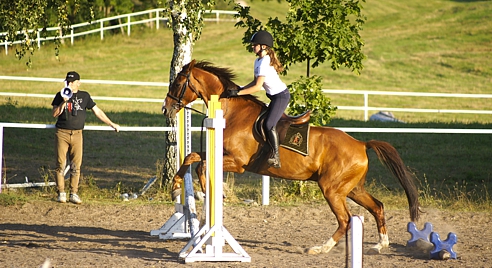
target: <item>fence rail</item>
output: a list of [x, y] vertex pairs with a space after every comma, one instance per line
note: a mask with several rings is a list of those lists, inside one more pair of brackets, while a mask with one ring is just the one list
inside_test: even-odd
[[428, 113], [445, 113], [478, 114], [492, 114], [492, 110], [470, 110], [448, 109], [433, 109], [411, 108], [385, 107], [369, 107], [369, 96], [372, 95], [390, 96], [425, 97], [464, 98], [492, 99], [492, 94], [471, 94], [449, 93], [436, 93], [414, 92], [402, 92], [380, 91], [358, 90], [328, 89], [323, 89], [322, 92], [330, 94], [357, 95], [363, 95], [364, 99], [364, 106], [338, 106], [338, 109], [343, 110], [357, 110], [364, 111], [364, 119], [366, 122], [369, 118], [369, 111], [382, 111], [380, 110], [388, 111], [405, 112]]
[[[115, 16], [98, 20], [71, 25], [70, 29], [70, 33], [61, 34], [61, 27], [50, 27], [45, 29], [39, 28], [37, 32], [36, 40], [38, 48], [41, 48], [41, 42], [59, 39], [70, 39], [71, 45], [74, 45], [74, 38], [77, 37], [97, 33], [99, 33], [101, 40], [103, 40], [105, 31], [116, 29], [120, 28], [123, 32], [126, 27], [126, 33], [129, 37], [131, 34], [131, 28], [133, 25], [146, 24], [150, 23], [155, 25], [156, 30], [160, 28], [161, 23], [166, 24], [169, 20], [169, 18], [163, 16], [164, 12], [163, 8], [150, 10]], [[205, 17], [204, 21], [213, 21], [217, 22], [224, 21], [235, 21], [235, 19], [224, 19], [220, 16], [232, 16], [238, 13], [235, 11], [213, 10], [206, 10], [204, 15], [211, 14], [216, 16], [213, 18]], [[8, 54], [8, 46], [14, 44], [19, 44], [26, 41], [20, 40], [10, 42], [1, 42], [0, 46], [3, 46], [5, 50], [5, 54]], [[118, 25], [106, 25], [112, 21], [118, 21]], [[32, 33], [35, 31], [31, 30], [27, 32], [29, 33], [17, 32], [18, 35]], [[42, 38], [41, 34], [42, 30], [46, 32], [46, 36]], [[1, 32], [0, 36], [5, 36], [8, 32]], [[121, 22], [121, 19], [126, 19], [126, 22]]]
[[[364, 99], [364, 106], [338, 106], [339, 110], [363, 111], [365, 121], [369, 120], [369, 111], [391, 111], [421, 113], [447, 113], [470, 114], [492, 114], [492, 110], [481, 110], [437, 109], [386, 107], [380, 107], [370, 106], [369, 99], [370, 95], [378, 95], [382, 96], [386, 95], [416, 97], [466, 98], [473, 99], [492, 99], [492, 94], [470, 94], [446, 93], [403, 92], [380, 91], [360, 90], [326, 89], [322, 89], [324, 93], [329, 94], [356, 95], [362, 95]], [[170, 83], [160, 82], [117, 81], [107, 80], [88, 80], [84, 79], [83, 82], [89, 84], [104, 84], [145, 86], [168, 87]], [[54, 82], [61, 83], [64, 79], [54, 78], [22, 77], [16, 76], [0, 76], [0, 80], [32, 81], [47, 82]], [[164, 99], [138, 98], [127, 98], [96, 96], [92, 96], [96, 100], [131, 101], [140, 102], [162, 102]], [[52, 98], [53, 94], [45, 94], [17, 93], [11, 92], [0, 92], [0, 96], [36, 97], [45, 98]], [[203, 104], [202, 100], [194, 102], [194, 104]]]
[[[380, 133], [412, 133], [443, 134], [492, 134], [492, 129], [439, 129], [417, 128], [337, 128], [345, 132], [358, 132], [365, 133], [363, 132]], [[8, 123], [0, 122], [0, 160], [4, 154], [3, 149], [3, 136], [4, 128], [16, 128], [39, 129], [51, 129], [55, 128], [55, 125], [47, 124], [35, 124], [13, 123]], [[168, 127], [121, 127], [119, 131], [174, 131], [176, 128]], [[114, 131], [110, 126], [85, 126], [84, 130], [93, 130]], [[3, 181], [3, 161], [0, 161], [0, 193], [2, 192], [2, 188], [8, 186]], [[204, 131], [206, 128], [196, 127], [191, 127], [190, 131]], [[19, 187], [32, 186], [36, 184], [28, 183], [27, 184], [18, 186]], [[263, 204], [269, 204], [264, 199]], [[266, 180], [264, 176], [262, 180]], [[48, 184], [53, 186], [53, 183]]]

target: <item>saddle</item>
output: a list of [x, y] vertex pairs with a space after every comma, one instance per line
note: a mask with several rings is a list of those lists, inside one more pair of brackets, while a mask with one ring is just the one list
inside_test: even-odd
[[[289, 116], [284, 113], [280, 119], [276, 126], [277, 134], [278, 132], [280, 146], [293, 150], [304, 155], [308, 154], [307, 147], [309, 128], [309, 123], [311, 112], [309, 110], [298, 116]], [[264, 127], [264, 122], [267, 114], [267, 110], [263, 110], [257, 118], [254, 125], [254, 132], [264, 140], [262, 141], [267, 141], [266, 134]]]

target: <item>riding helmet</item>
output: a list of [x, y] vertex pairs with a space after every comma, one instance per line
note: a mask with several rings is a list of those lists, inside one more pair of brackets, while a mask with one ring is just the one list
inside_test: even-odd
[[273, 39], [272, 35], [268, 32], [263, 30], [261, 30], [257, 32], [251, 37], [251, 39], [250, 43], [265, 45], [266, 45], [269, 47], [273, 47]]

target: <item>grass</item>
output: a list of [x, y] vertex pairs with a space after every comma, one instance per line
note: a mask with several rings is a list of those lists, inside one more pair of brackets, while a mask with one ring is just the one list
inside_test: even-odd
[[[364, 11], [368, 19], [362, 34], [365, 41], [365, 68], [359, 76], [347, 70], [332, 71], [328, 63], [311, 70], [311, 74], [323, 76], [324, 88], [364, 89], [373, 90], [488, 94], [492, 94], [492, 57], [490, 52], [492, 21], [492, 1], [429, 1], [417, 0], [410, 3], [367, 0]], [[491, 136], [466, 134], [408, 134], [352, 133], [355, 138], [363, 140], [376, 139], [388, 141], [398, 149], [405, 162], [414, 172], [420, 184], [422, 203], [427, 206], [449, 209], [490, 211], [491, 174], [489, 170]], [[102, 42], [97, 35], [75, 40], [74, 46], [67, 45], [62, 48], [59, 62], [54, 57], [53, 45], [46, 43], [33, 55], [33, 68], [27, 69], [23, 61], [16, 60], [12, 53], [6, 56], [0, 48], [0, 75], [7, 75], [63, 78], [68, 70], [77, 70], [84, 79], [168, 82], [173, 45], [171, 29], [150, 30], [143, 29], [133, 30], [130, 37], [118, 35], [112, 36], [106, 35]], [[81, 194], [83, 198], [99, 202], [119, 202], [119, 193], [137, 191], [152, 177], [159, 174], [165, 153], [164, 133], [117, 133], [102, 131], [86, 131]], [[53, 181], [52, 171], [54, 162], [53, 130], [34, 130], [6, 128], [4, 132], [4, 166], [7, 171], [6, 179], [10, 183], [24, 181], [26, 176], [32, 181]], [[242, 30], [233, 27], [233, 23], [206, 23], [202, 38], [195, 44], [193, 58], [210, 61], [220, 66], [232, 68], [237, 75], [237, 84], [246, 84], [251, 78], [251, 70], [254, 56], [246, 52], [241, 43]], [[340, 110], [329, 126], [346, 127], [482, 128], [491, 129], [492, 120], [491, 115], [393, 113], [408, 124], [369, 122], [362, 122], [362, 112]], [[134, 103], [98, 101], [98, 106], [104, 110], [112, 120], [124, 126], [163, 126], [165, 122], [158, 103]], [[55, 120], [50, 116], [51, 99], [1, 97], [0, 102], [0, 122], [13, 122], [54, 124]], [[490, 99], [467, 99], [370, 96], [371, 106], [418, 108], [463, 109], [490, 109]], [[370, 191], [388, 207], [406, 208], [406, 202], [400, 187], [371, 154], [371, 163], [367, 185]], [[285, 204], [299, 202], [324, 202], [314, 183], [302, 183], [273, 179], [271, 203]], [[164, 98], [167, 88], [83, 84], [82, 88], [97, 96]], [[248, 173], [234, 176], [228, 174], [229, 197], [238, 201], [245, 199], [261, 200], [260, 180], [258, 175]], [[22, 82], [2, 80], [0, 91], [53, 94], [63, 87], [61, 83]], [[254, 1], [252, 11], [254, 15], [263, 18], [279, 16], [288, 9], [285, 3]], [[36, 190], [20, 190], [20, 196], [12, 192], [1, 196], [3, 203], [25, 202], [26, 198], [51, 198], [54, 194], [54, 188]], [[362, 105], [362, 97], [349, 95], [331, 95], [333, 105], [339, 106]], [[290, 83], [304, 73], [305, 65], [301, 63], [293, 67], [283, 81]], [[156, 187], [149, 195], [157, 202], [168, 200], [167, 190]], [[103, 125], [91, 112], [87, 125]], [[193, 136], [194, 151], [199, 148], [198, 133]], [[200, 118], [194, 116], [194, 125], [199, 126]]]

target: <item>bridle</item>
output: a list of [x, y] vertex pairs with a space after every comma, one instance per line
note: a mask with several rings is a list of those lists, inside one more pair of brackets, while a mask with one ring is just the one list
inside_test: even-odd
[[196, 90], [195, 86], [193, 84], [190, 79], [191, 71], [188, 74], [178, 73], [178, 77], [182, 76], [186, 77], [186, 81], [183, 85], [179, 93], [179, 97], [174, 96], [170, 94], [170, 92], [167, 93], [167, 97], [168, 97], [178, 102], [174, 104], [172, 108], [176, 110], [178, 110], [182, 108], [187, 109], [194, 111], [203, 115], [205, 115], [204, 113], [195, 109], [194, 108], [185, 106], [182, 101], [183, 98], [187, 88], [190, 88], [199, 98], [204, 99], [202, 94]]

